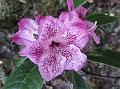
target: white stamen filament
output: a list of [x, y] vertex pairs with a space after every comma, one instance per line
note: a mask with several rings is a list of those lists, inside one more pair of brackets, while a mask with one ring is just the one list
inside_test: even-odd
[[97, 21], [95, 21], [95, 24], [87, 31], [90, 31], [95, 28], [96, 24], [97, 26]]

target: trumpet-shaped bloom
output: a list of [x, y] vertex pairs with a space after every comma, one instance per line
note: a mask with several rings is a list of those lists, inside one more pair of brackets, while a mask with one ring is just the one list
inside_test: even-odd
[[[81, 53], [81, 52], [78, 47], [73, 44], [69, 44], [69, 40], [74, 39], [70, 38], [67, 40], [69, 35], [68, 34], [69, 30], [62, 22], [55, 18], [51, 16], [44, 20], [44, 21], [39, 29], [39, 37], [36, 41], [32, 41], [32, 42], [22, 49], [21, 48], [20, 55], [22, 56], [26, 56], [34, 63], [38, 65], [39, 69], [40, 72], [43, 78], [47, 81], [51, 80], [52, 79], [60, 74], [65, 70], [73, 70], [78, 71], [82, 68], [85, 63], [87, 58], [85, 54]], [[77, 39], [76, 42], [77, 44]]]
[[60, 15], [59, 20], [61, 20], [66, 26], [67, 27], [69, 28], [68, 35], [68, 39], [67, 39], [70, 44], [74, 44], [75, 45], [81, 49], [83, 49], [85, 47], [89, 40], [88, 33], [86, 29], [85, 29], [87, 26], [85, 22], [81, 20], [76, 12], [72, 11], [71, 12], [67, 13], [69, 12], [64, 12]]
[[[97, 26], [96, 27], [96, 22], [95, 24], [89, 21], [84, 20], [85, 14], [86, 16], [87, 10], [83, 7], [81, 6], [77, 8], [74, 8], [73, 0], [67, 0], [67, 3], [69, 12], [62, 12], [60, 16], [59, 15], [59, 20], [61, 20], [66, 26], [70, 28], [70, 30], [75, 31], [72, 33], [71, 34], [71, 35], [75, 35], [76, 34], [76, 37], [78, 33], [82, 35], [80, 36], [84, 36], [80, 38], [82, 39], [77, 40], [79, 41], [79, 44], [75, 45], [77, 46], [81, 49], [83, 49], [86, 45], [91, 37], [93, 38], [97, 45], [98, 44], [100, 43], [100, 38], [96, 35], [95, 31]], [[79, 29], [79, 33], [78, 31]], [[74, 32], [76, 31], [76, 33]], [[74, 41], [73, 43], [75, 43]]]

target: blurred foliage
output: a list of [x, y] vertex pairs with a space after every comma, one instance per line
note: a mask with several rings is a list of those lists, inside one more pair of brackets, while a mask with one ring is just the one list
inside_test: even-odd
[[86, 83], [82, 77], [77, 73], [73, 71], [69, 71], [71, 72], [67, 72], [66, 75], [66, 76], [70, 82], [71, 81], [73, 84], [73, 89], [91, 89]]
[[96, 62], [103, 63], [107, 65], [110, 65], [111, 66], [120, 68], [120, 53], [119, 52], [115, 52], [112, 50], [105, 49], [101, 48], [96, 49], [93, 53], [92, 53], [88, 55], [88, 59]]
[[20, 59], [20, 60], [17, 65], [15, 69], [7, 79], [5, 82], [4, 87], [3, 85], [3, 89], [42, 89], [43, 81], [43, 80], [40, 75], [38, 71], [37, 66], [33, 64], [30, 60], [25, 58], [26, 59]]
[[85, 18], [88, 18], [86, 19], [93, 22], [97, 21], [97, 24], [100, 25], [108, 24], [113, 22], [117, 20], [117, 18], [112, 16], [106, 15], [99, 13], [93, 13], [95, 14], [91, 14]]
[[86, 3], [84, 2], [87, 2], [87, 0], [74, 0], [74, 4], [77, 8], [79, 5]]
[[111, 16], [99, 13], [93, 13], [95, 14], [91, 14], [86, 17], [86, 19], [93, 22], [97, 21], [97, 24], [98, 28], [107, 33], [113, 32], [114, 28], [118, 26], [118, 21], [117, 17], [113, 16]]

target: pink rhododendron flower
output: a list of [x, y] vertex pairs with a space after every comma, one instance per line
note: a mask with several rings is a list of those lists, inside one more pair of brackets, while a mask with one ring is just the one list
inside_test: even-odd
[[[79, 33], [84, 32], [86, 33], [81, 35], [84, 37], [82, 39], [82, 36], [80, 40], [83, 40], [81, 45], [81, 43], [79, 43], [80, 50], [81, 49], [83, 49], [88, 42], [91, 37], [93, 38], [97, 45], [98, 44], [100, 43], [100, 38], [96, 35], [95, 31], [97, 26], [96, 27], [96, 22], [95, 24], [89, 21], [87, 21], [83, 19], [85, 16], [87, 12], [87, 10], [83, 7], [81, 6], [77, 8], [74, 8], [73, 0], [67, 0], [67, 3], [69, 12], [62, 12], [60, 16], [59, 15], [59, 20], [61, 20], [64, 24], [70, 28], [70, 30], [78, 31], [78, 30], [82, 31]], [[77, 32], [76, 34], [78, 34]]]
[[81, 53], [81, 52], [78, 47], [73, 44], [68, 44], [68, 40], [66, 40], [68, 37], [68, 32], [69, 30], [62, 22], [55, 18], [50, 16], [51, 17], [46, 18], [42, 23], [41, 27], [39, 29], [39, 37], [36, 41], [32, 41], [31, 44], [29, 44], [20, 51], [20, 55], [22, 56], [26, 56], [34, 63], [38, 65], [39, 69], [40, 72], [43, 78], [47, 81], [51, 80], [52, 79], [60, 74], [65, 70], [73, 70], [78, 71], [82, 68], [86, 61], [87, 57], [85, 54]]
[[75, 45], [81, 49], [83, 49], [85, 47], [89, 40], [89, 38], [87, 30], [85, 29], [87, 26], [85, 22], [80, 19], [78, 15], [75, 11], [70, 11], [72, 12], [67, 13], [69, 12], [64, 12], [60, 15], [59, 20], [60, 20], [69, 28], [68, 35], [68, 40], [67, 38], [68, 42], [69, 42]]
[[92, 37], [98, 45], [99, 41], [99, 37], [96, 36], [95, 32], [94, 32], [96, 28], [96, 24], [86, 21], [82, 19], [86, 14], [87, 10], [82, 7], [74, 8], [74, 5], [72, 0], [67, 0], [67, 1], [69, 12], [62, 12], [58, 19], [51, 16], [37, 16], [34, 20], [27, 18], [20, 20], [19, 24], [18, 22], [19, 27], [19, 31], [14, 34], [12, 38], [13, 42], [14, 42], [19, 45], [22, 45], [23, 47], [20, 51], [20, 56], [24, 56], [28, 57], [31, 61], [37, 65], [42, 76], [46, 81], [50, 81], [51, 80], [55, 77], [59, 75], [65, 70], [71, 70], [78, 71], [83, 67], [86, 62], [87, 58], [87, 56], [80, 51], [85, 47], [85, 46], [88, 42], [91, 36]]

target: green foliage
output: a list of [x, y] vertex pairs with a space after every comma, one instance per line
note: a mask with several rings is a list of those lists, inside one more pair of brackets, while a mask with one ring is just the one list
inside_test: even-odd
[[116, 17], [111, 16], [98, 13], [94, 13], [96, 14], [92, 14], [86, 17], [86, 19], [93, 22], [97, 21], [97, 24], [100, 25], [108, 24], [113, 22], [117, 20]]
[[103, 63], [111, 66], [120, 68], [120, 53], [118, 52], [113, 52], [112, 50], [104, 49], [100, 48], [102, 49], [98, 48], [100, 49], [96, 49], [95, 52], [89, 55], [88, 54], [88, 59], [93, 61]]
[[[38, 71], [36, 70], [38, 70], [36, 65], [35, 65], [27, 59], [21, 59], [20, 62], [19, 60], [15, 69], [8, 78], [7, 78], [3, 87], [3, 89], [42, 89], [43, 83], [43, 81]], [[91, 89], [88, 86], [79, 74], [75, 72], [68, 72], [67, 74], [66, 72], [66, 76], [74, 85], [74, 89]]]
[[37, 66], [32, 63], [27, 59], [22, 59], [18, 62], [17, 66], [10, 76], [7, 78], [3, 87], [3, 89], [42, 89], [43, 83], [43, 81], [38, 71]]
[[74, 0], [74, 5], [77, 7], [82, 4], [86, 2], [88, 0]]
[[74, 72], [68, 72], [67, 74], [66, 72], [66, 77], [73, 83], [73, 87], [75, 87], [72, 89], [91, 89], [86, 83], [84, 80], [78, 73]]

